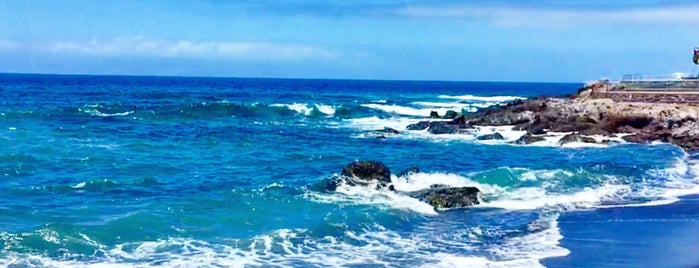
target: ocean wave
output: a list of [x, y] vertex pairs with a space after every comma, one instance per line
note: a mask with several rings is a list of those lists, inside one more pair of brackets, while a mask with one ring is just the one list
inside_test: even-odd
[[450, 110], [458, 112], [476, 112], [479, 108], [483, 108], [498, 104], [494, 102], [478, 103], [472, 103], [450, 102], [431, 102], [419, 101], [417, 102], [412, 102], [411, 104], [423, 107], [432, 109], [437, 112], [441, 115], [443, 115]]
[[334, 115], [336, 111], [336, 107], [330, 105], [318, 104], [313, 104], [311, 105], [303, 103], [294, 103], [290, 104], [272, 104], [269, 106], [276, 107], [285, 107], [300, 114], [307, 116], [330, 116]]
[[395, 209], [416, 212], [422, 214], [435, 216], [437, 213], [432, 206], [419, 200], [400, 193], [398, 193], [384, 189], [377, 190], [376, 187], [368, 186], [359, 186], [339, 185], [334, 194], [330, 193], [311, 191], [305, 193], [305, 197], [313, 201], [321, 203], [340, 204], [367, 205], [372, 205], [390, 209]]
[[465, 95], [439, 95], [439, 98], [448, 99], [458, 99], [464, 101], [470, 101], [493, 102], [506, 102], [515, 100], [520, 99], [525, 99], [524, 97], [512, 96], [485, 96]]
[[461, 109], [456, 108], [458, 107], [438, 108], [418, 108], [406, 106], [394, 105], [378, 104], [372, 103], [370, 104], [363, 104], [360, 106], [368, 108], [382, 111], [389, 114], [396, 115], [424, 117], [430, 116], [431, 112], [435, 111], [441, 115], [444, 115], [447, 111], [451, 110], [455, 110], [457, 112], [464, 112], [462, 111], [473, 112], [477, 110], [475, 108]]
[[648, 189], [646, 195], [655, 195], [661, 198], [661, 200], [656, 200], [656, 203], [651, 203], [648, 205], [663, 205], [662, 200], [671, 201], [675, 202], [679, 200], [679, 197], [688, 195], [699, 194], [699, 160], [695, 159], [691, 159], [689, 155], [685, 153], [684, 156], [676, 158], [673, 162], [672, 166], [666, 168], [650, 170], [647, 173], [652, 176], [666, 179], [663, 183], [663, 188], [659, 190], [655, 189]]
[[107, 117], [126, 116], [134, 113], [134, 111], [117, 112], [113, 113], [106, 113], [99, 111], [97, 107], [86, 107], [84, 108], [79, 108], [78, 110], [89, 115], [103, 117]]
[[[512, 267], [527, 264], [539, 266], [538, 259], [565, 255], [565, 250], [557, 246], [560, 234], [554, 218], [544, 218], [529, 224], [541, 225], [540, 229], [529, 235], [509, 237], [485, 250], [495, 256], [486, 257], [469, 251], [473, 243], [482, 243], [491, 237], [481, 230], [488, 227], [461, 228], [448, 232], [423, 232], [405, 235], [376, 224], [365, 227], [360, 230], [349, 230], [343, 227], [338, 236], [315, 236], [310, 229], [278, 229], [267, 234], [241, 239], [232, 239], [218, 243], [188, 238], [174, 238], [117, 244], [113, 246], [100, 244], [84, 234], [73, 237], [63, 237], [55, 232], [45, 232], [39, 235], [43, 241], [58, 245], [70, 241], [80, 243], [94, 249], [93, 253], [64, 253], [59, 256], [48, 256], [37, 253], [5, 252], [0, 260], [0, 264], [7, 266], [90, 267], [143, 267], [155, 265], [173, 267], [248, 267], [252, 266], [297, 267], [324, 267], [365, 266], [404, 267], [408, 266], [425, 267]], [[453, 241], [453, 236], [470, 237], [469, 241]], [[437, 241], [449, 241], [449, 246], [442, 245]], [[0, 237], [6, 238], [12, 235], [3, 232]], [[88, 261], [85, 255], [91, 255]]]
[[510, 238], [500, 245], [488, 250], [498, 256], [509, 261], [503, 263], [508, 267], [545, 267], [539, 263], [540, 259], [555, 257], [562, 257], [570, 254], [570, 250], [560, 246], [560, 241], [564, 238], [558, 226], [558, 214], [553, 214], [549, 215], [545, 215], [533, 222], [529, 224], [528, 229], [533, 231], [523, 236]]
[[80, 181], [74, 183], [68, 184], [53, 185], [39, 186], [32, 187], [32, 189], [37, 190], [47, 190], [53, 192], [64, 192], [85, 191], [104, 190], [111, 189], [119, 187], [119, 183], [109, 179], [96, 179], [92, 180]]
[[[475, 207], [498, 208], [512, 210], [561, 209], [565, 210], [593, 208], [598, 205], [610, 202], [622, 202], [624, 193], [630, 192], [630, 186], [626, 185], [610, 183], [591, 187], [580, 187], [576, 188], [567, 182], [576, 178], [576, 174], [562, 170], [553, 170], [533, 171], [526, 169], [521, 169], [517, 172], [512, 174], [518, 182], [510, 183], [499, 181], [497, 177], [480, 177], [479, 181], [452, 173], [417, 173], [404, 178], [395, 178], [394, 183], [397, 190], [414, 191], [427, 188], [433, 184], [441, 184], [456, 187], [474, 186], [481, 190], [483, 202]], [[554, 189], [565, 188], [567, 192], [559, 192]], [[473, 174], [476, 178], [479, 174]], [[605, 181], [611, 181], [610, 177]]]
[[566, 211], [580, 209], [591, 209], [624, 206], [649, 206], [667, 204], [677, 201], [679, 196], [691, 194], [699, 194], [699, 159], [697, 163], [678, 160], [672, 167], [655, 171], [655, 176], [670, 178], [661, 184], [632, 178], [589, 171], [584, 169], [572, 170], [559, 169], [555, 170], [533, 170], [525, 168], [510, 168], [506, 167], [470, 173], [466, 176], [454, 173], [427, 172], [413, 174], [403, 177], [392, 176], [391, 180], [397, 192], [385, 190], [377, 190], [373, 187], [353, 186], [342, 185], [336, 193], [310, 192], [306, 194], [307, 198], [317, 202], [341, 204], [372, 205], [393, 209], [412, 211], [427, 215], [435, 215], [434, 208], [403, 193], [426, 189], [435, 184], [439, 184], [454, 187], [476, 187], [481, 191], [482, 201], [476, 208], [496, 208], [514, 211], [525, 210], [541, 210]]
[[[574, 148], [605, 148], [616, 145], [629, 143], [623, 140], [623, 135], [618, 135], [615, 137], [610, 137], [598, 135], [587, 136], [594, 139], [597, 143], [574, 142], [559, 144], [560, 139], [573, 132], [550, 132], [541, 136], [544, 140], [526, 144], [520, 144], [514, 143], [527, 132], [525, 131], [513, 130], [514, 126], [509, 125], [503, 126], [475, 126], [469, 129], [465, 129], [461, 132], [453, 134], [433, 134], [426, 130], [406, 130], [408, 125], [417, 123], [421, 121], [445, 121], [445, 119], [417, 119], [401, 117], [380, 118], [376, 116], [369, 117], [357, 118], [345, 120], [345, 126], [364, 131], [373, 131], [387, 127], [402, 131], [399, 135], [393, 137], [408, 139], [420, 139], [435, 142], [471, 142], [488, 145], [501, 145], [524, 146], [547, 147]], [[478, 140], [478, 137], [498, 133], [504, 138], [500, 140]], [[355, 137], [362, 138], [374, 138], [370, 135], [360, 134]]]
[[368, 131], [380, 129], [387, 127], [395, 129], [400, 131], [405, 130], [408, 125], [416, 123], [421, 121], [424, 119], [417, 119], [401, 117], [381, 118], [377, 116], [373, 116], [369, 117], [365, 117], [348, 119], [343, 120], [345, 124], [342, 126]]

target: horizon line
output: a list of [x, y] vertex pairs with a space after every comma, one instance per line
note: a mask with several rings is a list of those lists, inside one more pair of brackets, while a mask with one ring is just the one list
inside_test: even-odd
[[445, 80], [431, 79], [427, 80], [415, 79], [379, 79], [357, 78], [324, 78], [302, 77], [279, 77], [251, 76], [247, 77], [231, 76], [201, 75], [166, 75], [144, 74], [105, 74], [83, 73], [45, 73], [23, 72], [0, 72], [0, 75], [25, 75], [48, 76], [84, 76], [107, 77], [137, 77], [148, 78], [196, 78], [223, 79], [255, 79], [278, 80], [319, 80], [342, 81], [370, 81], [393, 82], [447, 82], [456, 83], [463, 82], [486, 83], [516, 83], [520, 84], [533, 83], [560, 84], [583, 84], [588, 83], [579, 81], [573, 82], [569, 81], [565, 82], [545, 81], [497, 81], [475, 80]]

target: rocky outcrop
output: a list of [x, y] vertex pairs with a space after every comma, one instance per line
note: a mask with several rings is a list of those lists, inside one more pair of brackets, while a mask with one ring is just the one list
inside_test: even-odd
[[458, 118], [451, 121], [423, 121], [413, 124], [407, 125], [407, 130], [423, 130], [427, 129], [428, 132], [432, 134], [453, 134], [460, 133], [469, 127], [463, 123], [460, 123]]
[[368, 131], [366, 135], [375, 137], [378, 139], [386, 139], [388, 135], [389, 136], [399, 134], [401, 132], [393, 128], [385, 127], [382, 129], [370, 131]]
[[456, 111], [450, 110], [448, 110], [445, 114], [443, 118], [448, 119], [453, 119], [459, 116], [459, 115]]
[[[544, 140], [546, 135], [551, 132], [569, 132], [575, 135], [565, 137], [559, 141], [560, 145], [570, 142], [597, 142], [588, 136], [595, 135], [612, 137], [623, 133], [625, 141], [642, 143], [654, 141], [668, 142], [689, 150], [699, 150], [699, 114], [699, 104], [687, 103], [625, 102], [618, 102], [611, 99], [600, 98], [590, 92], [601, 88], [596, 83], [584, 87], [575, 96], [526, 99], [519, 99], [503, 105], [492, 106], [475, 112], [456, 116], [450, 121], [424, 121], [408, 126], [409, 130], [427, 129], [432, 134], [446, 134], [461, 133], [476, 126], [513, 126], [514, 130], [526, 131], [526, 133], [514, 143], [527, 144]], [[482, 136], [481, 139], [498, 138], [493, 136]]]
[[542, 141], [546, 140], [544, 139], [546, 138], [539, 136], [535, 136], [531, 134], [527, 133], [514, 142], [515, 144], [519, 144], [524, 145]]
[[383, 187], [388, 186], [391, 182], [390, 174], [391, 175], [390, 169], [380, 162], [376, 161], [356, 161], [349, 164], [342, 169], [341, 175], [347, 178], [346, 182], [352, 185], [367, 185], [371, 183], [378, 183], [378, 187]]
[[597, 143], [597, 142], [594, 138], [583, 136], [578, 133], [572, 133], [566, 135], [561, 138], [558, 142], [559, 145], [563, 145], [569, 143]]
[[496, 132], [496, 133], [491, 134], [487, 134], [479, 136], [475, 139], [480, 140], [504, 140], [504, 138], [501, 134]]
[[420, 122], [413, 124], [408, 125], [406, 128], [408, 130], [424, 130], [430, 127], [431, 122], [429, 121], [420, 121]]
[[[399, 194], [407, 195], [421, 200], [432, 205], [435, 209], [456, 208], [468, 207], [479, 203], [480, 191], [474, 187], [452, 187], [444, 185], [432, 185], [430, 188], [413, 192], [404, 192], [396, 191], [392, 184], [390, 169], [378, 161], [354, 161], [343, 168], [340, 176], [324, 181], [325, 185], [322, 187], [327, 191], [335, 191], [337, 187], [343, 184], [354, 186], [365, 186], [376, 185], [376, 189], [387, 189], [391, 191], [395, 191]], [[398, 177], [403, 177], [421, 172], [418, 167], [411, 167], [400, 173]]]
[[471, 206], [479, 204], [480, 190], [475, 187], [450, 187], [443, 185], [433, 185], [428, 189], [426, 189], [409, 193], [409, 195], [428, 203], [437, 209], [446, 208], [459, 208]]

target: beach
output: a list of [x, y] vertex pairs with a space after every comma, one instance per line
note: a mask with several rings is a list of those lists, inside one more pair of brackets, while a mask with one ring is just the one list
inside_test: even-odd
[[542, 260], [542, 264], [548, 267], [696, 267], [699, 263], [699, 258], [696, 254], [699, 250], [699, 235], [695, 232], [699, 224], [699, 195], [683, 196], [678, 202], [666, 205], [649, 207], [635, 207], [600, 209], [593, 211], [587, 211], [575, 212], [563, 215], [559, 220], [564, 238], [560, 245], [571, 250], [571, 254], [567, 256]]

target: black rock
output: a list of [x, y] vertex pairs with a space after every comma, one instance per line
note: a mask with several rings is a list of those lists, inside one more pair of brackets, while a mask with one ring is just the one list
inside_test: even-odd
[[347, 183], [351, 185], [367, 185], [373, 181], [377, 181], [380, 187], [386, 186], [391, 183], [390, 174], [391, 176], [390, 169], [380, 162], [376, 161], [356, 161], [349, 164], [343, 169], [341, 174], [348, 179]]
[[458, 128], [471, 128], [471, 125], [468, 124], [466, 119], [464, 115], [461, 115], [457, 117], [446, 123], [445, 124], [458, 126]]
[[429, 132], [433, 134], [454, 134], [459, 132], [459, 126], [457, 125], [451, 125], [446, 122], [439, 121], [437, 122], [431, 122], [427, 132]]
[[480, 136], [477, 137], [477, 140], [502, 140], [505, 138], [499, 133], [497, 132], [493, 134], [488, 134]]
[[643, 143], [651, 141], [649, 136], [642, 134], [639, 133], [639, 134], [628, 135], [621, 138], [624, 140], [624, 141], [636, 143]]
[[444, 118], [447, 119], [453, 119], [457, 117], [458, 115], [458, 113], [452, 110], [448, 110], [445, 114]]
[[409, 193], [409, 195], [428, 203], [437, 209], [444, 208], [457, 208], [473, 206], [480, 203], [479, 198], [480, 194], [480, 190], [475, 187], [450, 187], [442, 185], [433, 185], [428, 189], [426, 189]]
[[575, 122], [558, 122], [553, 126], [551, 127], [550, 131], [553, 132], [575, 132], [581, 130], [576, 124]]
[[440, 118], [440, 116], [437, 111], [431, 111], [429, 117], [432, 118]]
[[530, 134], [526, 134], [522, 136], [521, 137], [513, 143], [518, 144], [529, 144], [537, 142], [544, 141], [545, 139], [545, 138], [538, 136], [534, 136]]
[[558, 144], [561, 145], [574, 142], [593, 143], [597, 143], [597, 142], [594, 138], [582, 136], [580, 134], [576, 133], [572, 133], [564, 136], [558, 141]]
[[430, 122], [428, 121], [422, 121], [417, 123], [408, 125], [406, 128], [408, 130], [423, 130], [428, 128], [429, 126], [430, 128]]
[[546, 129], [548, 128], [548, 124], [538, 121], [531, 124], [530, 124], [525, 128], [522, 130], [526, 130], [528, 134], [535, 135], [539, 135], [546, 134]]
[[608, 130], [596, 127], [591, 127], [593, 128], [590, 128], [580, 131], [581, 134], [586, 135], [597, 135], [613, 137], [615, 136], [614, 134], [609, 132]]
[[624, 117], [610, 118], [608, 123], [610, 128], [615, 129], [620, 128], [626, 126], [630, 127], [634, 129], [641, 129], [651, 124], [655, 120], [647, 117], [639, 116], [632, 116], [630, 117]]
[[394, 134], [398, 134], [400, 133], [399, 131], [392, 128], [386, 127], [385, 126], [382, 130], [376, 131], [379, 132]]

